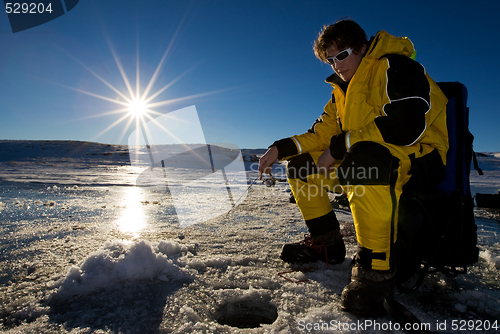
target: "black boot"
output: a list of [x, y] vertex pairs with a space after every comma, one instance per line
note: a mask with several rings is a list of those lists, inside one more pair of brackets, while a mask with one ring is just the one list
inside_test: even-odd
[[280, 258], [284, 261], [290, 263], [309, 263], [319, 261], [323, 261], [329, 264], [337, 264], [344, 261], [346, 253], [345, 245], [339, 228], [336, 229], [325, 234], [312, 237], [307, 235], [305, 239], [299, 242], [290, 244], [284, 244]]
[[365, 317], [375, 317], [382, 316], [386, 313], [383, 304], [385, 298], [393, 295], [395, 288], [395, 270], [382, 271], [366, 269], [362, 267], [360, 263], [356, 263], [352, 270], [351, 283], [346, 286], [343, 291], [341, 297], [341, 308], [345, 311]]

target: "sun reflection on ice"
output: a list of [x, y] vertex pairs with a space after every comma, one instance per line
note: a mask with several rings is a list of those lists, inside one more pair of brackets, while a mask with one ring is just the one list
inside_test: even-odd
[[145, 227], [146, 225], [144, 211], [143, 209], [141, 188], [133, 187], [126, 187], [125, 192], [126, 190], [125, 208], [117, 222], [119, 230], [123, 233], [131, 234], [136, 238]]

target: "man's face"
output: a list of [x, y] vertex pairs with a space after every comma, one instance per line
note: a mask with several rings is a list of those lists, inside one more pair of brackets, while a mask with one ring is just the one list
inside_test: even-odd
[[[365, 44], [357, 55], [354, 51], [346, 58], [341, 61], [335, 60], [332, 68], [343, 81], [346, 82], [350, 81], [354, 75], [362, 59], [367, 46]], [[337, 55], [344, 50], [338, 50], [333, 44], [327, 51], [327, 58], [332, 57]]]

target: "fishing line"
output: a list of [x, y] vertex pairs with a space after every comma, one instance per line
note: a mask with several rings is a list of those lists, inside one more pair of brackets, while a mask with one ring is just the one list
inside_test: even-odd
[[[237, 200], [232, 203], [232, 207], [226, 214], [226, 218], [233, 211], [236, 206], [236, 205], [240, 200], [250, 189], [257, 181], [261, 176], [259, 175], [253, 180], [247, 188], [240, 196]], [[282, 180], [279, 180], [274, 177], [273, 177], [271, 173], [269, 173], [269, 176], [265, 178], [262, 182], [263, 185], [264, 183], [267, 187], [271, 187], [275, 186], [276, 182]]]

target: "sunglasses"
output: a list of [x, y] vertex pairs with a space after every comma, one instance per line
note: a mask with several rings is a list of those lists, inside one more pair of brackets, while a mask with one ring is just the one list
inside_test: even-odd
[[351, 55], [352, 51], [351, 47], [347, 49], [340, 52], [336, 55], [332, 57], [328, 57], [326, 60], [327, 63], [331, 65], [334, 65], [334, 61], [336, 60], [339, 62], [344, 60]]

